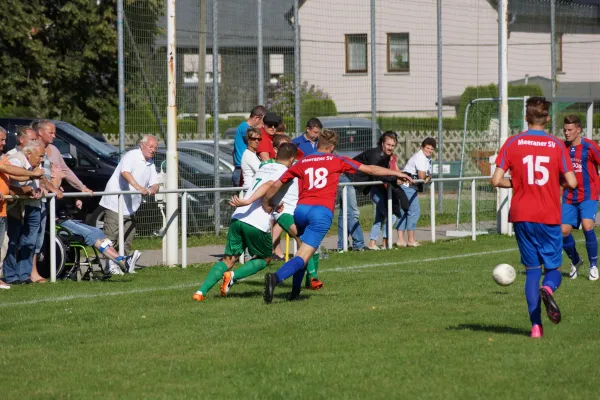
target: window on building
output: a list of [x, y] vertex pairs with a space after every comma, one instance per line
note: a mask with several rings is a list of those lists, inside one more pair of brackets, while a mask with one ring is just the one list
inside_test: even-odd
[[269, 65], [270, 83], [274, 85], [278, 83], [280, 78], [284, 73], [284, 54], [269, 54]]
[[367, 62], [367, 34], [345, 34], [346, 60], [346, 73], [365, 73], [368, 71]]
[[563, 34], [561, 33], [556, 33], [555, 42], [555, 58], [556, 56], [555, 62], [556, 72], [563, 72]]
[[409, 53], [409, 33], [387, 33], [387, 72], [410, 72]]
[[[184, 68], [183, 75], [184, 83], [191, 84], [196, 84], [199, 82], [199, 78], [198, 74], [199, 70], [199, 54], [184, 54], [183, 58], [184, 64]], [[213, 83], [213, 77], [212, 54], [207, 54], [205, 60], [205, 72], [204, 83]], [[218, 62], [219, 82], [221, 82], [221, 57], [219, 54]]]

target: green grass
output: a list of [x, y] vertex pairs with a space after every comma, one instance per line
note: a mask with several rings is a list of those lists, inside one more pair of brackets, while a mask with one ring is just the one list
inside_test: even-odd
[[326, 287], [319, 292], [303, 292], [301, 301], [289, 303], [284, 298], [290, 286], [278, 287], [274, 304], [262, 304], [262, 275], [233, 287], [227, 300], [217, 297], [218, 288], [209, 293], [207, 301], [198, 304], [190, 298], [209, 268], [208, 264], [185, 269], [152, 268], [108, 282], [51, 284], [20, 286], [0, 293], [2, 399], [99, 398], [127, 399], [228, 398], [294, 398], [519, 399], [523, 398], [566, 399], [597, 399], [597, 333], [600, 328], [600, 315], [592, 300], [597, 297], [598, 285], [585, 279], [565, 280], [556, 297], [563, 312], [563, 322], [555, 326], [546, 321], [544, 339], [532, 341], [523, 290], [524, 276], [519, 273], [516, 284], [501, 288], [490, 279], [493, 265], [506, 261], [519, 269], [519, 257], [514, 239], [491, 235], [474, 242], [463, 240], [442, 242], [409, 249], [376, 252], [333, 254], [321, 263], [321, 277]]

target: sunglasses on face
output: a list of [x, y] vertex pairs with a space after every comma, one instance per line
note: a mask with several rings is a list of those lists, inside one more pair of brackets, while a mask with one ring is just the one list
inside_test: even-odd
[[251, 137], [247, 140], [251, 140], [262, 141], [262, 138], [258, 137]]

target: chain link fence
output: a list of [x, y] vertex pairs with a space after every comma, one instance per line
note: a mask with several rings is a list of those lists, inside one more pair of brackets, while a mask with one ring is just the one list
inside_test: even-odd
[[[472, 102], [477, 99], [498, 97], [498, 0], [176, 0], [176, 62], [180, 187], [208, 187], [213, 186], [215, 154], [210, 152], [216, 117], [220, 136], [221, 186], [229, 186], [231, 171], [231, 145], [226, 141], [253, 107], [261, 103], [284, 117], [289, 135], [300, 135], [308, 118], [322, 117], [354, 151], [367, 150], [382, 131], [393, 130], [400, 136], [396, 152], [401, 167], [415, 153], [424, 137], [442, 138], [435, 155], [435, 173], [447, 177], [489, 174], [489, 156], [499, 149], [498, 101]], [[593, 121], [588, 121], [588, 106], [600, 97], [600, 6], [577, 1], [509, 0], [508, 76], [510, 97], [541, 95], [566, 99], [556, 103], [553, 134], [561, 136], [561, 118], [567, 113], [578, 113], [585, 124], [592, 123], [596, 137], [600, 126], [600, 103], [596, 102]], [[143, 133], [152, 133], [162, 138], [166, 135], [167, 69], [166, 2], [162, 0], [125, 0], [124, 41], [126, 136], [129, 146]], [[214, 214], [212, 199], [198, 199], [197, 210], [190, 201], [190, 234], [214, 231], [214, 218], [219, 217], [223, 227], [228, 226], [230, 210], [223, 204], [220, 217]], [[470, 185], [464, 184], [465, 195], [458, 196], [458, 184], [445, 183], [437, 203], [440, 221], [455, 221], [458, 208], [466, 210], [458, 219], [470, 218], [468, 205], [461, 206], [463, 196], [470, 205]], [[478, 182], [476, 196], [482, 218], [495, 221], [495, 190]], [[510, 132], [522, 129], [522, 101], [509, 102]], [[156, 205], [148, 204], [147, 224], [154, 225], [162, 219]], [[360, 195], [359, 202], [365, 215], [372, 213], [369, 197]], [[105, 132], [108, 141], [118, 143], [118, 132]], [[215, 87], [218, 86], [218, 116], [213, 111]], [[425, 219], [430, 211], [425, 198], [421, 208]], [[441, 131], [437, 128], [439, 107], [443, 116]], [[371, 118], [375, 114], [378, 129], [371, 130]], [[215, 41], [219, 51], [214, 55]]]

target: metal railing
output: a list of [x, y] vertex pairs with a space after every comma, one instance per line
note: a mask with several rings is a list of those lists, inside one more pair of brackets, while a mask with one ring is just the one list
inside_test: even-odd
[[[430, 208], [431, 242], [436, 243], [436, 210], [435, 206], [436, 182], [454, 182], [471, 181], [471, 232], [472, 240], [476, 240], [476, 181], [489, 180], [490, 176], [479, 176], [476, 177], [431, 179], [430, 185]], [[160, 194], [176, 193], [181, 195], [181, 248], [182, 252], [181, 263], [182, 268], [187, 268], [187, 225], [188, 195], [192, 193], [206, 192], [219, 193], [237, 193], [244, 188], [234, 187], [225, 188], [208, 188], [161, 190]], [[141, 194], [137, 191], [116, 191], [114, 192], [96, 192], [92, 193], [74, 192], [64, 193], [64, 198], [71, 198], [94, 197], [108, 195], [118, 195], [118, 227], [119, 231], [118, 240], [119, 255], [124, 255], [124, 195]], [[56, 196], [53, 192], [44, 197], [48, 199], [50, 226], [49, 232], [50, 266], [50, 282], [56, 282], [56, 247], [53, 245], [56, 241]], [[347, 209], [348, 201], [347, 186], [366, 186], [384, 184], [380, 181], [370, 181], [368, 182], [348, 182], [338, 184], [342, 189], [342, 198], [343, 228], [344, 251], [348, 251], [348, 220]], [[392, 220], [392, 195], [391, 186], [388, 184], [387, 201], [388, 222]], [[387, 223], [387, 229], [388, 239], [387, 243], [388, 249], [392, 249], [392, 223]], [[19, 196], [5, 196], [6, 199], [24, 199], [29, 197]], [[171, 217], [164, 228], [166, 230], [173, 221]], [[416, 180], [415, 183], [423, 183], [423, 180]]]

